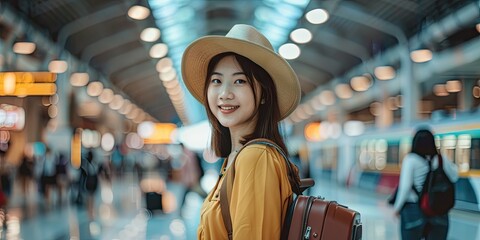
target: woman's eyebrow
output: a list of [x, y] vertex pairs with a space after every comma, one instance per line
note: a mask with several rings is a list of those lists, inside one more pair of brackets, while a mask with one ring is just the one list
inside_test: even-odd
[[[231, 75], [237, 76], [235, 75], [247, 75], [243, 72], [236, 72]], [[212, 72], [211, 76], [212, 75], [218, 75], [223, 76], [223, 74], [218, 72]]]

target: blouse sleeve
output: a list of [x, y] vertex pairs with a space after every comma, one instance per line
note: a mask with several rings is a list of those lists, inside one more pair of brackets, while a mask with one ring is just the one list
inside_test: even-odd
[[283, 166], [277, 155], [265, 146], [259, 146], [253, 145], [243, 150], [236, 160], [235, 165], [236, 174], [232, 190], [230, 210], [232, 218], [233, 235], [233, 239], [280, 239], [282, 219], [282, 206], [285, 200], [281, 196], [286, 196], [285, 187], [281, 187], [284, 182], [282, 175], [286, 176], [286, 171]]
[[444, 170], [449, 179], [453, 182], [455, 182], [457, 181], [459, 176], [458, 173], [458, 168], [456, 164], [451, 161], [446, 157], [442, 155], [443, 165]]
[[407, 155], [404, 160], [402, 164], [398, 189], [397, 196], [396, 200], [394, 204], [394, 209], [399, 212], [406, 201], [410, 192], [410, 189], [412, 189], [414, 176], [413, 175], [414, 168], [413, 159], [408, 155]]

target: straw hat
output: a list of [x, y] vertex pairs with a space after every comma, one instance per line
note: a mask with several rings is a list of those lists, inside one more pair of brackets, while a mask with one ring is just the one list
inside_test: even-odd
[[206, 77], [208, 64], [212, 57], [223, 52], [234, 52], [248, 58], [266, 70], [271, 76], [276, 87], [280, 111], [282, 120], [295, 110], [300, 100], [301, 92], [299, 83], [296, 74], [286, 60], [276, 53], [274, 51], [272, 46], [265, 36], [264, 36], [253, 27], [245, 24], [238, 24], [233, 26], [226, 36], [206, 36], [198, 39], [190, 44], [186, 49], [183, 55], [182, 62], [182, 74], [185, 85], [193, 96], [204, 105], [206, 102], [203, 95], [204, 85]]

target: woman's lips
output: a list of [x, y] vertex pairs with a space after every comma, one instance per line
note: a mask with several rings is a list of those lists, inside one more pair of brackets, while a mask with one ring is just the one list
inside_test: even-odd
[[220, 105], [219, 108], [222, 113], [227, 114], [233, 113], [235, 111], [240, 107], [237, 105]]

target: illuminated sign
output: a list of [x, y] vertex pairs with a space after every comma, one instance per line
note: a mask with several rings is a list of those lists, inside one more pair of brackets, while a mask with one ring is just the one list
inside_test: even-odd
[[0, 104], [0, 130], [21, 130], [24, 128], [25, 122], [25, 112], [23, 108], [10, 105], [6, 104]]
[[172, 135], [174, 131], [175, 129], [176, 131], [176, 126], [175, 124], [167, 123], [154, 123], [152, 126], [152, 133], [148, 135], [149, 136], [144, 138], [144, 143], [147, 144], [168, 144], [172, 143]]
[[55, 83], [57, 75], [55, 73], [47, 72], [0, 72], [0, 96], [4, 96], [8, 95], [15, 96], [47, 95], [52, 95], [56, 93], [56, 85]]

